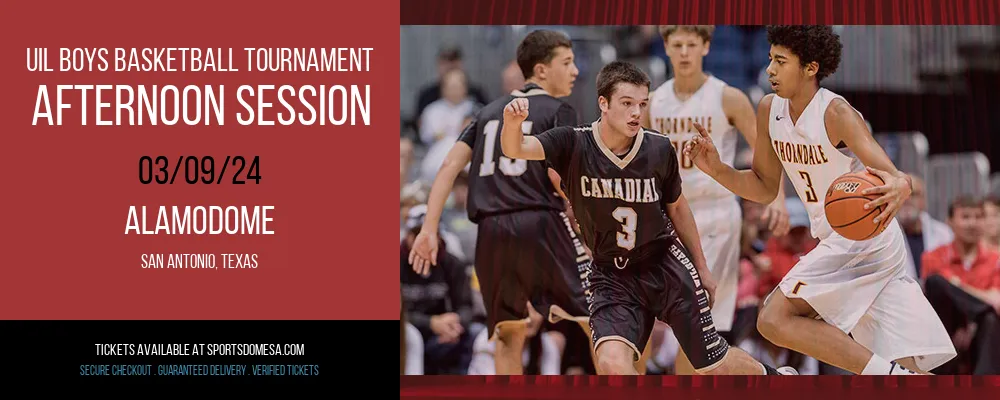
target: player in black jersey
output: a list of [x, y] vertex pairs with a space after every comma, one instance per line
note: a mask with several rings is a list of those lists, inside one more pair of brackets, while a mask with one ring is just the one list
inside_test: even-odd
[[534, 101], [526, 98], [514, 98], [505, 109], [501, 144], [505, 155], [516, 159], [547, 160], [566, 183], [566, 191], [587, 245], [593, 249], [594, 259], [591, 276], [590, 322], [597, 355], [598, 371], [603, 374], [635, 374], [634, 362], [648, 341], [655, 319], [660, 319], [672, 326], [684, 351], [699, 374], [780, 374], [777, 370], [760, 363], [738, 348], [733, 348], [715, 331], [710, 311], [711, 299], [715, 285], [707, 268], [694, 218], [682, 194], [675, 151], [666, 135], [640, 128], [640, 117], [648, 102], [650, 81], [644, 72], [628, 62], [614, 62], [602, 68], [597, 79], [600, 119], [588, 125], [555, 128], [535, 136], [525, 136], [516, 128], [522, 119], [529, 118], [528, 105], [534, 114]]
[[468, 209], [470, 220], [478, 225], [475, 266], [487, 312], [487, 323], [491, 339], [498, 339], [495, 358], [497, 374], [523, 374], [522, 356], [530, 301], [544, 315], [549, 314], [549, 306], [556, 305], [574, 318], [588, 316], [585, 281], [589, 271], [590, 259], [564, 211], [566, 206], [549, 177], [545, 162], [506, 158], [501, 154], [499, 143], [504, 107], [512, 98], [530, 98], [537, 108], [532, 117], [517, 122], [517, 129], [530, 136], [561, 125], [574, 125], [579, 122], [575, 109], [557, 98], [570, 95], [577, 73], [571, 43], [563, 34], [552, 31], [535, 31], [528, 35], [517, 48], [517, 61], [526, 79], [526, 86], [485, 106], [465, 130], [446, 158], [432, 185], [425, 222], [410, 255], [410, 261], [418, 272], [424, 273], [431, 264], [436, 264], [439, 242], [437, 235], [440, 217], [456, 176], [471, 160]]

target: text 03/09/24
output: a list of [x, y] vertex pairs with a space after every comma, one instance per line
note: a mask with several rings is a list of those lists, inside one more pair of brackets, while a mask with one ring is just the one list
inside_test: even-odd
[[[259, 156], [254, 156], [249, 163], [244, 156], [226, 156], [224, 161], [217, 166], [213, 156], [178, 156], [175, 164], [171, 166], [172, 157], [162, 156], [142, 156], [139, 160], [139, 181], [143, 184], [174, 184], [180, 174], [181, 181], [190, 184], [220, 184], [224, 181], [234, 184], [245, 184], [249, 181], [259, 184], [261, 179], [259, 165]], [[227, 166], [230, 174], [227, 179]]]

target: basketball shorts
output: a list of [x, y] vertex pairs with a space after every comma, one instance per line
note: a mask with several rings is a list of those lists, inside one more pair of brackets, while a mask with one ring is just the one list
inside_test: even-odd
[[906, 245], [899, 223], [895, 219], [883, 233], [867, 241], [852, 241], [841, 236], [835, 232], [820, 241], [819, 245], [800, 259], [777, 286], [786, 297], [804, 299], [824, 321], [852, 335], [856, 341], [884, 359], [891, 360], [914, 357], [919, 368], [927, 372], [945, 363], [956, 355], [956, 351], [944, 326], [922, 291], [920, 285], [905, 273]]
[[686, 251], [676, 239], [648, 244], [633, 251], [635, 255], [626, 260], [595, 260], [590, 280], [591, 287], [590, 322], [595, 350], [605, 342], [615, 340], [626, 343], [634, 352], [634, 359], [638, 360], [649, 339], [654, 323], [658, 319], [670, 325], [680, 344], [695, 368], [700, 370], [709, 369], [717, 365], [727, 353], [729, 345], [715, 330], [706, 292], [701, 284], [699, 275]]
[[731, 331], [735, 316], [737, 299], [737, 288], [740, 274], [739, 261], [742, 227], [742, 210], [735, 196], [730, 195], [722, 198], [693, 200], [689, 203], [697, 225], [703, 251], [710, 271], [717, 284], [712, 314], [716, 329], [721, 332]]
[[491, 216], [482, 219], [478, 225], [475, 268], [487, 313], [487, 325], [492, 340], [499, 324], [525, 321], [528, 317], [527, 305], [529, 301], [544, 316], [548, 316], [550, 307], [555, 304], [574, 317], [588, 317], [586, 293], [591, 261], [565, 213], [547, 210], [529, 210]]

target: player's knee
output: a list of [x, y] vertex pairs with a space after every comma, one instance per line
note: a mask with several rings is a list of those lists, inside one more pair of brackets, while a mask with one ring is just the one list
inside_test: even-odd
[[634, 369], [633, 361], [635, 356], [634, 351], [622, 343], [614, 342], [607, 342], [598, 349], [597, 354], [598, 361], [597, 366], [602, 374], [611, 375], [626, 375], [631, 373]]
[[759, 333], [766, 339], [775, 343], [780, 339], [782, 321], [787, 317], [787, 311], [782, 308], [782, 299], [778, 299], [772, 298], [762, 307], [758, 314], [756, 327]]
[[628, 375], [634, 367], [631, 361], [626, 361], [625, 357], [606, 355], [598, 355], [598, 367], [603, 374], [610, 375]]
[[496, 331], [496, 339], [506, 347], [508, 348], [524, 346], [523, 345], [526, 339], [526, 328], [524, 324], [516, 323], [507, 323], [505, 324], [498, 324]]

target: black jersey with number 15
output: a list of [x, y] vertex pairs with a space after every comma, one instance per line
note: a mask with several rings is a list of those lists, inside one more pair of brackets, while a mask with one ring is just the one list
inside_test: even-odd
[[681, 184], [675, 151], [667, 137], [654, 131], [640, 130], [627, 154], [620, 156], [613, 153], [600, 139], [599, 122], [577, 127], [559, 127], [537, 136], [543, 147], [546, 158], [563, 179], [569, 199], [586, 243], [594, 252], [597, 260], [629, 256], [632, 251], [652, 242], [676, 238], [673, 225], [666, 214], [665, 204], [675, 202], [681, 193]]
[[516, 97], [527, 97], [532, 104], [528, 117], [522, 124], [522, 131], [525, 136], [536, 135], [559, 126], [573, 126], [579, 123], [575, 110], [568, 104], [552, 96], [535, 84], [529, 84], [519, 91], [515, 91], [492, 102], [481, 109], [472, 123], [467, 126], [458, 139], [473, 148], [473, 152], [469, 174], [468, 211], [470, 220], [477, 223], [485, 216], [507, 213], [528, 209], [550, 209], [561, 212], [565, 209], [563, 200], [558, 196], [548, 176], [547, 165], [544, 161], [513, 160], [503, 156], [500, 143], [500, 133], [503, 127], [503, 111], [506, 105]]

